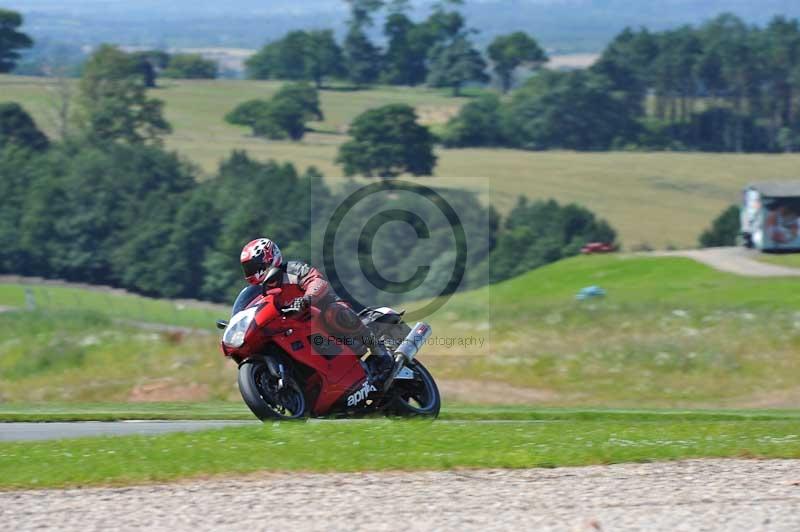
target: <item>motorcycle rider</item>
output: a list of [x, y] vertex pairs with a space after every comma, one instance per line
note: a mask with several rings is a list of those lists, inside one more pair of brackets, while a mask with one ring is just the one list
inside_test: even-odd
[[[305, 294], [301, 297], [296, 298], [283, 310], [293, 313], [302, 313], [312, 305], [320, 310], [323, 322], [327, 325], [329, 331], [347, 341], [359, 356], [364, 356], [369, 349], [370, 355], [366, 360], [370, 375], [370, 381], [380, 383], [388, 376], [394, 364], [393, 358], [386, 348], [378, 341], [353, 310], [350, 305], [340, 299], [332, 290], [329, 283], [318, 269], [300, 261], [284, 261], [279, 247], [268, 238], [258, 238], [245, 245], [241, 253], [240, 258], [245, 278], [250, 285], [241, 291], [235, 309], [241, 299], [246, 299], [245, 304], [253, 299], [262, 287], [272, 288], [285, 285], [297, 285]], [[267, 277], [272, 268], [279, 268], [283, 273], [268, 281]]]

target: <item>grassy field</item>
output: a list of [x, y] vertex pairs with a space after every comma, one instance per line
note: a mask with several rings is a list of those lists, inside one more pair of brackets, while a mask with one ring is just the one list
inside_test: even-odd
[[[514, 405], [481, 405], [447, 404], [440, 414], [439, 421], [553, 421], [663, 422], [717, 421], [773, 421], [800, 420], [800, 410], [784, 409], [630, 409], [546, 407], [537, 407]], [[59, 422], [90, 421], [105, 422], [129, 420], [237, 420], [256, 421], [252, 414], [243, 403], [221, 402], [99, 403], [81, 403], [49, 402], [45, 403], [12, 403], [0, 404], [0, 422]], [[319, 420], [311, 419], [311, 423]]]
[[775, 254], [767, 253], [762, 253], [756, 256], [759, 261], [760, 261], [787, 267], [800, 268], [800, 253]]
[[[719, 272], [689, 260], [615, 256], [574, 258], [542, 268], [512, 280], [469, 294], [456, 295], [449, 305], [450, 321], [442, 320], [438, 333], [459, 334], [458, 325], [474, 314], [473, 302], [488, 299], [492, 302], [487, 331], [489, 349], [473, 357], [438, 356], [430, 361], [435, 370], [456, 379], [476, 376], [542, 391], [542, 400], [574, 404], [686, 406], [791, 406], [800, 403], [800, 360], [797, 355], [800, 344], [800, 301], [796, 280], [745, 278]], [[581, 287], [597, 284], [609, 292], [603, 300], [575, 302], [574, 295]]]
[[[128, 321], [212, 330], [216, 319], [224, 318], [229, 310], [228, 306], [196, 302], [186, 302], [154, 299], [132, 294], [119, 295], [109, 290], [98, 287], [89, 289], [45, 284], [30, 284], [10, 283], [0, 285], [0, 306], [23, 308], [30, 303], [39, 310], [48, 311], [57, 311], [67, 309], [76, 309], [98, 313], [110, 318]], [[32, 298], [32, 302], [26, 301], [26, 293]]]
[[[654, 247], [695, 245], [698, 235], [723, 208], [739, 200], [740, 190], [747, 182], [766, 179], [799, 178], [800, 154], [766, 155], [675, 153], [610, 153], [536, 152], [496, 149], [438, 150], [437, 185], [464, 187], [474, 177], [485, 200], [506, 211], [521, 193], [533, 198], [552, 198], [583, 203], [611, 221], [619, 231], [624, 245], [631, 247], [646, 243]], [[338, 147], [346, 138], [347, 124], [362, 110], [390, 103], [405, 102], [416, 106], [424, 122], [436, 128], [441, 126], [467, 98], [453, 99], [441, 90], [382, 87], [364, 91], [327, 90], [321, 95], [326, 120], [311, 126], [316, 130], [299, 143], [267, 141], [250, 137], [246, 129], [225, 124], [223, 116], [244, 99], [270, 96], [280, 83], [220, 80], [216, 81], [166, 81], [152, 94], [166, 102], [166, 114], [174, 129], [166, 144], [199, 165], [209, 176], [232, 149], [244, 149], [260, 159], [290, 160], [300, 167], [317, 166], [334, 186], [341, 181], [341, 169], [333, 164]], [[54, 97], [45, 80], [0, 75], [0, 99], [19, 101], [29, 109], [41, 126], [52, 133], [54, 126], [52, 103]], [[487, 178], [492, 192], [483, 191]]]
[[[446, 401], [492, 404], [521, 403], [556, 406], [656, 407], [792, 407], [800, 404], [800, 296], [795, 279], [745, 278], [718, 272], [688, 259], [623, 256], [577, 257], [545, 267], [498, 285], [456, 295], [430, 319], [436, 338], [451, 341], [426, 345], [421, 357], [442, 384]], [[65, 308], [0, 313], [0, 399], [9, 402], [52, 401], [80, 402], [117, 401], [239, 401], [234, 367], [220, 356], [217, 334], [143, 328], [135, 322], [145, 321], [125, 296], [111, 294], [64, 300]], [[581, 287], [595, 283], [609, 292], [604, 299], [576, 302], [573, 296]], [[95, 304], [95, 297], [105, 298], [103, 307]], [[215, 312], [203, 310], [211, 321]]]
[[547, 422], [501, 421], [496, 423], [369, 420], [352, 423], [330, 422], [270, 424], [185, 434], [145, 437], [106, 437], [40, 442], [0, 443], [0, 489], [6, 489], [127, 484], [166, 481], [188, 477], [270, 471], [338, 471], [548, 467], [709, 457], [800, 458], [800, 438], [796, 418], [720, 420], [698, 416], [693, 419], [638, 420], [634, 414], [618, 419], [575, 419]]

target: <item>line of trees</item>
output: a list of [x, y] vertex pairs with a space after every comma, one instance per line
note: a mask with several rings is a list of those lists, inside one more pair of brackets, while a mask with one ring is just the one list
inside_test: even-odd
[[[477, 31], [467, 27], [464, 18], [456, 9], [462, 0], [446, 0], [435, 3], [431, 13], [426, 19], [414, 22], [408, 15], [409, 4], [408, 0], [348, 0], [351, 12], [347, 33], [341, 44], [337, 42], [331, 30], [291, 31], [282, 38], [267, 44], [246, 61], [247, 76], [252, 79], [279, 79], [314, 82], [320, 89], [329, 78], [347, 80], [357, 87], [378, 83], [412, 86], [426, 83], [432, 86], [451, 88], [456, 96], [467, 83], [485, 84], [488, 80], [486, 56], [492, 61], [492, 67], [504, 92], [512, 87], [515, 72], [522, 67], [536, 69], [547, 61], [546, 55], [535, 39], [522, 32], [497, 37], [487, 49], [485, 56], [475, 46], [470, 37]], [[386, 10], [382, 31], [386, 39], [385, 47], [381, 48], [370, 40], [367, 32], [374, 24], [376, 13]]]
[[448, 125], [442, 139], [447, 146], [504, 146], [533, 149], [566, 148], [583, 150], [624, 149], [658, 149], [753, 152], [800, 151], [800, 22], [777, 16], [763, 28], [748, 26], [734, 15], [724, 14], [697, 28], [688, 26], [661, 32], [625, 29], [611, 42], [591, 70], [568, 72], [540, 72], [505, 101], [489, 96], [469, 104]]
[[611, 89], [620, 92], [638, 116], [648, 115], [655, 118], [671, 137], [701, 149], [734, 151], [791, 150], [800, 149], [800, 124], [796, 101], [800, 90], [800, 25], [797, 20], [778, 16], [762, 28], [747, 25], [734, 15], [724, 14], [697, 28], [687, 26], [659, 33], [625, 30], [607, 48], [594, 70], [605, 75], [611, 82]]
[[[205, 58], [201, 54], [185, 53], [170, 54], [160, 50], [147, 50], [127, 54], [130, 60], [143, 78], [146, 87], [151, 88], [155, 87], [158, 75], [168, 78], [195, 79], [215, 79], [218, 74], [218, 66], [215, 61]], [[23, 23], [23, 17], [17, 12], [0, 8], [0, 73], [12, 72], [20, 60], [20, 51], [33, 47], [34, 42], [32, 38], [19, 30]], [[57, 67], [56, 70], [65, 71], [63, 68]]]

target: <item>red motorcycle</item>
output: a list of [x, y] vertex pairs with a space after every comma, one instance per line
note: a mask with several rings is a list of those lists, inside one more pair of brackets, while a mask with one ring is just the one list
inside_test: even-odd
[[[217, 321], [218, 328], [223, 329], [222, 352], [238, 364], [238, 385], [245, 403], [260, 420], [300, 419], [306, 416], [357, 415], [380, 412], [403, 416], [411, 415], [437, 417], [442, 400], [432, 374], [414, 357], [431, 334], [430, 325], [418, 322], [412, 330], [402, 320], [402, 313], [387, 307], [365, 309], [358, 315], [379, 341], [394, 354], [395, 366], [380, 388], [370, 382], [366, 365], [352, 348], [352, 340], [336, 337], [328, 332], [317, 308], [311, 307], [301, 314], [287, 313], [283, 306], [303, 294], [295, 285], [267, 290], [258, 285], [242, 292], [234, 304], [230, 321]], [[273, 269], [266, 280], [283, 273], [279, 270]]]

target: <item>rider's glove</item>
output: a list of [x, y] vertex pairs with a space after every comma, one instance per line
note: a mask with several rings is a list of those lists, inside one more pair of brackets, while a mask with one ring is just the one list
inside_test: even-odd
[[290, 314], [294, 314], [301, 313], [308, 309], [310, 305], [310, 301], [308, 297], [298, 297], [293, 300], [290, 304], [283, 309], [284, 313]]

